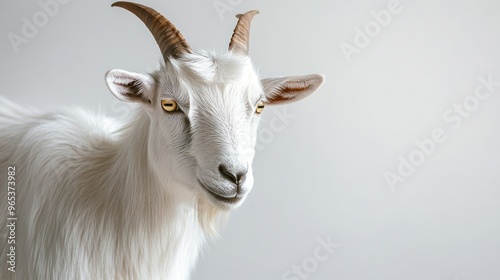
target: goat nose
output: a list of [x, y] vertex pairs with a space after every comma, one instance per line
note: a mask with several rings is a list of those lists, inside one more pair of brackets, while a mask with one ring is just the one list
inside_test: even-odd
[[222, 164], [220, 165], [219, 166], [219, 171], [222, 176], [222, 177], [239, 186], [240, 184], [244, 179], [247, 173], [248, 169], [241, 170], [237, 172], [231, 171], [230, 170], [226, 165]]

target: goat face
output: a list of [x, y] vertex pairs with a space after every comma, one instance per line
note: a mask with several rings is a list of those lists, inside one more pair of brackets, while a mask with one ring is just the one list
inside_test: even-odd
[[[150, 118], [150, 127], [148, 151], [151, 164], [159, 178], [186, 187], [185, 189], [199, 197], [207, 198], [222, 209], [229, 209], [239, 206], [251, 189], [253, 184], [252, 163], [259, 119], [264, 105], [290, 102], [301, 99], [315, 91], [323, 83], [323, 76], [317, 75], [272, 78], [260, 80], [257, 75], [247, 54], [248, 34], [238, 34], [242, 30], [248, 33], [248, 25], [243, 29], [240, 25], [249, 23], [255, 12], [250, 12], [241, 16], [228, 52], [221, 55], [204, 52], [193, 53], [178, 31], [167, 20], [164, 28], [179, 36], [175, 38], [159, 39], [155, 36], [158, 42], [174, 41], [169, 45], [160, 45], [165, 61], [160, 70], [152, 74], [140, 74], [119, 70], [112, 70], [107, 73], [106, 80], [108, 87], [115, 96], [121, 100], [141, 103]], [[123, 7], [143, 17], [145, 11], [156, 18], [162, 17], [156, 11], [141, 5], [124, 2], [117, 2]], [[154, 35], [158, 25], [152, 24], [151, 30]], [[168, 178], [164, 178], [168, 169]]]

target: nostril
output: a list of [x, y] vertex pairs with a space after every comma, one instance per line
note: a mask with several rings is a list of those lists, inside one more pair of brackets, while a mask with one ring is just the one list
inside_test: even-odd
[[228, 180], [232, 182], [237, 185], [239, 185], [241, 181], [245, 178], [247, 172], [246, 170], [243, 172], [239, 172], [235, 174], [228, 169], [226, 165], [221, 164], [220, 166], [219, 164], [219, 171], [222, 176], [223, 177]]
[[236, 183], [238, 182], [238, 178], [231, 172], [228, 169], [225, 165], [221, 164], [220, 166], [219, 164], [219, 171], [223, 177], [232, 182]]
[[237, 173], [237, 182], [239, 183], [244, 180], [245, 177], [247, 172], [245, 171], [246, 172], [241, 172]]

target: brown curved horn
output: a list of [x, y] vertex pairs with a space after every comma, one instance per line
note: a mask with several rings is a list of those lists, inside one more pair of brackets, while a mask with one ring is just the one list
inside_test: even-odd
[[236, 15], [239, 19], [237, 24], [234, 30], [229, 46], [229, 50], [239, 54], [248, 55], [249, 46], [250, 24], [251, 21], [254, 16], [260, 12], [253, 10], [241, 15], [242, 14]]
[[171, 58], [169, 57], [177, 58], [181, 57], [184, 53], [191, 53], [191, 48], [177, 28], [167, 19], [155, 10], [146, 6], [140, 4], [120, 1], [112, 4], [112, 7], [119, 6], [133, 13], [143, 22], [153, 35], [162, 53], [164, 60]]

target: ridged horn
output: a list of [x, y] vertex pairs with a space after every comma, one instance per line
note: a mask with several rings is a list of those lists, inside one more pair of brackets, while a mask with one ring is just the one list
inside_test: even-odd
[[186, 53], [191, 53], [191, 48], [177, 28], [166, 18], [155, 10], [143, 5], [130, 2], [120, 1], [112, 4], [112, 7], [118, 6], [131, 12], [137, 16], [146, 26], [150, 30], [158, 45], [165, 61], [172, 57], [177, 59]]
[[229, 50], [239, 54], [248, 55], [249, 47], [250, 24], [252, 19], [255, 15], [260, 12], [253, 10], [245, 13], [237, 15], [238, 21], [233, 33], [229, 46]]

